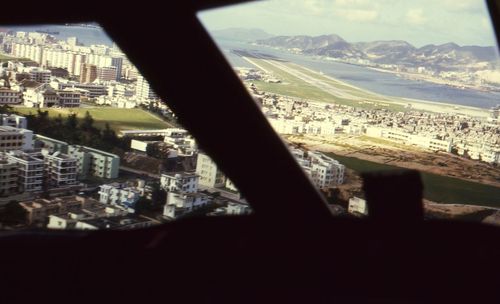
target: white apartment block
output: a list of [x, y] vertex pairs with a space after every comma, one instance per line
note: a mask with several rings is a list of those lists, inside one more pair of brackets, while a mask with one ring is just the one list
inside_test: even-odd
[[197, 145], [195, 139], [190, 136], [187, 130], [176, 128], [169, 128], [165, 129], [164, 142], [172, 146], [176, 149], [180, 150], [179, 153], [190, 156], [197, 151]]
[[196, 172], [199, 176], [199, 183], [200, 185], [212, 188], [217, 187], [224, 187], [226, 178], [223, 173], [218, 169], [216, 164], [211, 159], [209, 156], [199, 151], [197, 158]]
[[138, 101], [147, 103], [158, 98], [154, 91], [153, 90], [150, 86], [148, 82], [142, 75], [138, 75], [137, 77], [136, 88], [136, 97]]
[[9, 126], [0, 126], [0, 151], [19, 150], [29, 150], [33, 149], [33, 131], [25, 129], [21, 129]]
[[63, 90], [57, 91], [58, 101], [59, 106], [62, 107], [79, 107], [81, 102], [81, 96], [80, 92], [74, 90], [68, 89]]
[[26, 117], [14, 114], [0, 114], [0, 121], [2, 122], [2, 126], [6, 126], [21, 129], [26, 129], [28, 126], [28, 122], [26, 119]]
[[67, 88], [63, 90], [55, 90], [50, 86], [45, 84], [41, 84], [30, 87], [27, 87], [24, 93], [24, 105], [28, 107], [35, 107], [40, 108], [56, 106], [65, 107], [79, 107], [81, 100], [81, 93], [75, 90]]
[[29, 71], [30, 79], [31, 81], [35, 81], [39, 83], [50, 83], [51, 79], [51, 72], [50, 70], [46, 70], [39, 68], [31, 68]]
[[69, 157], [67, 155], [60, 152], [55, 152], [51, 153], [47, 150], [42, 150], [42, 154], [44, 158], [45, 166], [48, 182], [50, 186], [58, 188], [75, 185], [77, 182], [77, 159]]
[[88, 147], [76, 145], [70, 145], [68, 148], [68, 155], [77, 159], [78, 175], [84, 178], [88, 176], [94, 176], [111, 179], [118, 177], [120, 162], [119, 156], [99, 150]]
[[100, 185], [99, 196], [99, 201], [104, 204], [119, 205], [131, 207], [135, 204], [140, 197], [140, 191], [135, 188], [130, 187], [126, 187], [122, 184], [116, 183]]
[[484, 144], [471, 144], [459, 143], [455, 146], [457, 147], [457, 151], [459, 155], [463, 155], [467, 154], [471, 159], [475, 160], [479, 160], [493, 164], [500, 164], [500, 146], [496, 145]]
[[280, 118], [269, 118], [268, 116], [268, 120], [275, 131], [280, 134], [306, 134], [324, 136], [330, 136], [334, 135], [339, 132], [337, 127], [334, 122], [328, 121], [323, 121], [319, 122], [317, 121], [305, 122], [300, 120], [296, 120]]
[[42, 191], [43, 178], [44, 172], [44, 162], [42, 154], [39, 152], [28, 153], [17, 150], [15, 151], [11, 151], [7, 154], [8, 160], [18, 165], [18, 174], [19, 192], [29, 192]]
[[178, 172], [179, 173], [173, 172], [175, 173], [169, 173], [161, 174], [160, 181], [161, 188], [168, 191], [174, 191], [190, 193], [194, 193], [198, 191], [198, 185], [199, 177], [196, 173]]
[[239, 203], [233, 202], [228, 202], [226, 209], [226, 214], [229, 215], [242, 215], [247, 214], [251, 212], [251, 210], [248, 204]]
[[292, 154], [316, 187], [323, 189], [331, 188], [344, 182], [345, 166], [341, 164], [337, 161], [321, 153], [312, 151], [305, 152], [301, 150], [291, 148]]
[[179, 216], [193, 211], [207, 205], [210, 201], [208, 195], [201, 193], [186, 193], [172, 192], [168, 192], [167, 197], [167, 201], [164, 208], [163, 216], [171, 218], [175, 218]]
[[438, 151], [451, 152], [451, 150], [453, 143], [452, 139], [446, 140], [442, 140], [434, 138], [431, 136], [427, 136], [408, 133], [408, 132], [402, 129], [391, 128], [375, 127], [366, 127], [366, 135], [371, 137], [382, 138], [401, 143], [408, 145], [412, 145], [429, 150], [434, 151]]
[[85, 94], [88, 98], [95, 98], [99, 96], [108, 95], [107, 87], [103, 85], [91, 83], [87, 83], [83, 84], [84, 83], [68, 82], [55, 82], [51, 83], [51, 87], [52, 86], [59, 90], [63, 90], [68, 89], [77, 90], [75, 89], [83, 90], [88, 92], [89, 93]]
[[365, 200], [358, 197], [353, 197], [349, 199], [348, 208], [348, 212], [351, 213], [359, 213], [364, 215], [368, 215], [368, 208]]
[[310, 165], [309, 169], [311, 173], [311, 178], [314, 184], [321, 189], [324, 188], [328, 188], [333, 186], [342, 184], [344, 180], [345, 166], [341, 164], [337, 161], [318, 152], [309, 151], [308, 155], [310, 159]]
[[0, 157], [0, 197], [3, 197], [16, 194], [18, 193], [18, 164], [11, 160], [3, 153]]
[[22, 93], [19, 91], [14, 90], [3, 87], [0, 87], [0, 105], [7, 105], [18, 104], [22, 103]]

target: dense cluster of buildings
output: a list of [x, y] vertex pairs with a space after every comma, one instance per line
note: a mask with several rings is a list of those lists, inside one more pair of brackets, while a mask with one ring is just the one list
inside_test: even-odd
[[32, 107], [78, 107], [82, 101], [89, 100], [99, 104], [110, 105], [125, 108], [132, 108], [142, 104], [148, 104], [159, 100], [147, 81], [141, 76], [136, 68], [127, 58], [124, 53], [115, 46], [97, 45], [83, 46], [74, 36], [60, 41], [49, 34], [34, 32], [0, 32], [0, 54], [6, 54], [15, 58], [0, 64], [0, 104], [21, 105]]
[[26, 118], [18, 115], [0, 114], [2, 124], [0, 128], [0, 197], [7, 197], [20, 194], [38, 195], [47, 192], [54, 192], [61, 190], [74, 191], [80, 187], [78, 181], [83, 178], [93, 176], [108, 178], [114, 178], [118, 177], [119, 157], [115, 155], [88, 147], [72, 145], [59, 141], [35, 134], [28, 129]]
[[[216, 215], [249, 213], [250, 209], [235, 187], [220, 171], [207, 155], [197, 150], [196, 143], [185, 129], [173, 128], [161, 130], [145, 130], [132, 132], [137, 142], [142, 143], [139, 136], [163, 136], [162, 143], [168, 146], [172, 153], [171, 158], [184, 158], [193, 160], [195, 166], [190, 170], [164, 171], [157, 180], [127, 180], [119, 179], [120, 157], [116, 155], [89, 147], [71, 144], [31, 132], [28, 128], [26, 117], [3, 114], [0, 119], [0, 200], [4, 198], [3, 205], [16, 199], [25, 213], [27, 226], [46, 227], [56, 229], [123, 229], [145, 227], [174, 219], [200, 211], [204, 214]], [[137, 215], [138, 205], [141, 200], [152, 200], [155, 183], [165, 194], [163, 201], [155, 202], [163, 205], [162, 212], [154, 218]], [[89, 179], [99, 179], [93, 195], [83, 191]], [[212, 181], [212, 175], [218, 179]]]
[[329, 105], [322, 103], [271, 94], [258, 91], [254, 86], [249, 85], [252, 93], [275, 130], [281, 134], [310, 135], [324, 137], [330, 137], [339, 134], [362, 135], [387, 140], [420, 148], [424, 150], [450, 152], [494, 164], [500, 163], [500, 125], [498, 119], [498, 109], [492, 109], [490, 118], [486, 119], [451, 113], [438, 113], [414, 111], [395, 112], [382, 109], [364, 109], [341, 105]]

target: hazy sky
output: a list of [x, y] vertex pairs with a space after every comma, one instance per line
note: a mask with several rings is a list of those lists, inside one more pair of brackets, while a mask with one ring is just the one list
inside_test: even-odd
[[405, 40], [418, 47], [427, 44], [440, 44], [448, 42], [454, 42], [460, 45], [495, 45], [494, 35], [485, 2], [481, 0], [417, 0], [413, 1], [403, 0], [271, 0], [269, 1], [258, 1], [200, 13], [201, 21], [211, 30], [215, 30], [233, 27], [254, 28], [260, 28], [272, 34], [279, 35], [293, 35], [304, 34], [308, 35], [337, 34], [350, 42], [381, 40]]

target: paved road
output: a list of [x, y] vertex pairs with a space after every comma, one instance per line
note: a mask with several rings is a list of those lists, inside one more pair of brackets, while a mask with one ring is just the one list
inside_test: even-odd
[[146, 175], [150, 177], [157, 178], [159, 179], [160, 177], [160, 175], [151, 172], [139, 170], [123, 166], [120, 166], [120, 170], [136, 174], [142, 175]]

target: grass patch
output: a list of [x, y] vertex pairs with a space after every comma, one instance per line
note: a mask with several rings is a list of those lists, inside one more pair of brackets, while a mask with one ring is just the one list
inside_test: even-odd
[[[424, 172], [420, 172], [424, 186], [424, 198], [440, 203], [450, 203], [486, 206], [500, 208], [500, 188], [492, 186], [445, 176], [438, 175]], [[367, 161], [356, 158], [337, 155], [333, 153], [325, 153], [343, 164], [348, 168], [360, 173], [367, 172], [394, 170], [403, 168], [394, 166]]]
[[406, 111], [403, 106], [389, 102], [388, 99], [382, 99], [373, 95], [369, 95], [365, 92], [346, 86], [331, 79], [325, 77], [320, 74], [316, 75], [307, 70], [299, 68], [300, 66], [294, 64], [293, 68], [298, 69], [303, 73], [321, 80], [349, 94], [361, 97], [367, 99], [359, 100], [354, 100], [336, 96], [293, 75], [279, 68], [260, 59], [252, 58], [254, 62], [263, 68], [269, 71], [276, 77], [282, 80], [282, 83], [268, 83], [261, 81], [252, 81], [256, 86], [260, 90], [271, 93], [327, 103], [332, 103], [366, 109], [386, 109], [394, 111]]
[[[103, 129], [106, 121], [114, 131], [118, 132], [122, 130], [145, 129], [164, 129], [172, 126], [153, 114], [141, 109], [130, 109], [108, 108], [64, 108], [62, 109], [42, 109], [43, 111], [47, 110], [49, 113], [49, 117], [54, 118], [61, 114], [64, 119], [71, 113], [75, 113], [79, 119], [83, 118], [87, 110], [93, 118], [95, 127]], [[13, 109], [21, 114], [36, 114], [37, 110], [38, 109], [22, 107], [16, 107]]]

